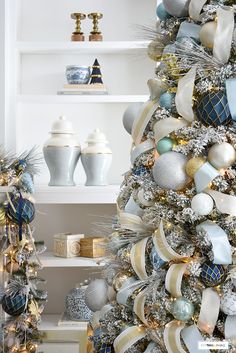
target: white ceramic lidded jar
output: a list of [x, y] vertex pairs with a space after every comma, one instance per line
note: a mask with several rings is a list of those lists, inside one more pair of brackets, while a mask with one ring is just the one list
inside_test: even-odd
[[108, 142], [104, 133], [102, 133], [99, 129], [95, 129], [93, 133], [89, 134], [88, 138], [86, 142], [88, 143], [88, 147], [84, 148], [81, 153], [81, 158], [83, 166], [84, 167], [87, 179], [85, 186], [103, 186], [108, 185], [107, 177], [111, 165], [112, 159], [112, 153], [111, 149], [107, 146]]
[[43, 149], [44, 157], [48, 167], [50, 174], [50, 179], [49, 186], [74, 186], [75, 184], [73, 177], [75, 169], [79, 159], [81, 151], [81, 148], [79, 144], [74, 135], [75, 135], [73, 130], [72, 123], [63, 116], [57, 120], [53, 123], [51, 132], [51, 136], [46, 142]]

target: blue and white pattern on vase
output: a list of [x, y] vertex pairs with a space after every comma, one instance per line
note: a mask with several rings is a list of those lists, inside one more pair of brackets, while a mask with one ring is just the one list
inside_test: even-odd
[[90, 67], [86, 66], [72, 65], [66, 67], [66, 77], [69, 84], [88, 84], [90, 77], [91, 74]]

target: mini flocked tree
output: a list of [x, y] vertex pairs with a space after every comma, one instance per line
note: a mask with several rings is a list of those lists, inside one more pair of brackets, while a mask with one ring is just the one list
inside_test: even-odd
[[115, 353], [159, 353], [210, 352], [209, 347], [198, 351], [198, 345], [210, 342], [220, 345], [226, 340], [226, 348], [217, 352], [236, 352], [236, 270], [235, 266], [236, 228], [236, 129], [235, 125], [236, 115], [236, 72], [235, 55], [236, 45], [234, 33], [235, 21], [235, 0], [163, 0], [156, 10], [160, 20], [157, 30], [148, 50], [149, 57], [160, 62], [156, 70], [156, 79], [149, 80], [150, 100], [141, 107], [138, 114], [134, 117], [137, 106], [130, 106], [124, 117], [124, 124], [128, 131], [132, 127], [133, 148], [131, 154], [132, 168], [126, 173], [118, 200], [118, 222], [110, 239], [111, 262], [105, 271], [107, 281], [117, 292], [116, 301], [96, 314], [93, 323], [96, 352], [105, 352], [114, 348]]

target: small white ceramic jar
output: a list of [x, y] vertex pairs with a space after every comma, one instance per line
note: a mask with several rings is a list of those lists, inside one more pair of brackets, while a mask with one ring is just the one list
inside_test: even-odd
[[49, 186], [74, 186], [75, 184], [73, 178], [74, 172], [80, 156], [81, 149], [79, 144], [76, 138], [73, 130], [72, 123], [62, 116], [58, 120], [53, 123], [51, 133], [51, 137], [45, 142], [43, 150], [45, 160], [47, 164], [50, 174], [50, 179]]
[[88, 146], [82, 150], [81, 157], [82, 163], [85, 170], [86, 176], [87, 178], [85, 186], [103, 186], [108, 185], [107, 177], [111, 165], [112, 159], [112, 153], [111, 149], [107, 146], [108, 142], [104, 133], [102, 133], [99, 129], [95, 129], [93, 133], [88, 136], [87, 142]]

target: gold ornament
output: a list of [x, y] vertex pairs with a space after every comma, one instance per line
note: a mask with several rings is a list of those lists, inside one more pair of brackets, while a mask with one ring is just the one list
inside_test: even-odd
[[132, 278], [132, 274], [130, 272], [126, 271], [122, 271], [118, 273], [117, 273], [113, 280], [113, 288], [118, 292], [125, 283], [131, 276]]
[[40, 312], [38, 304], [35, 300], [32, 300], [28, 306], [28, 309], [31, 314], [36, 317], [37, 321], [40, 317]]
[[196, 158], [192, 158], [187, 162], [186, 167], [186, 172], [188, 175], [189, 176], [193, 178], [195, 174], [198, 170], [206, 161], [203, 157], [194, 157]]
[[0, 207], [0, 226], [4, 226], [6, 223], [6, 218], [5, 209], [2, 207]]
[[200, 31], [200, 40], [203, 46], [210, 49], [213, 49], [214, 43], [217, 27], [217, 22], [215, 21], [210, 21], [203, 25]]
[[37, 344], [33, 343], [35, 342], [30, 342], [28, 343], [27, 344], [27, 351], [30, 353], [36, 353], [37, 349]]
[[155, 61], [157, 62], [161, 59], [164, 47], [164, 44], [158, 41], [154, 40], [148, 45], [147, 52], [150, 59]]
[[20, 268], [19, 263], [14, 260], [9, 261], [6, 265], [6, 269], [8, 273], [16, 273], [19, 269]]
[[19, 350], [18, 353], [29, 353], [29, 351], [27, 349], [26, 345], [22, 345]]

